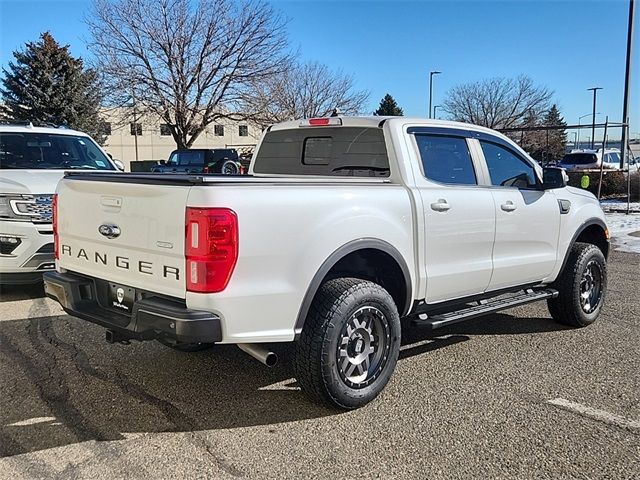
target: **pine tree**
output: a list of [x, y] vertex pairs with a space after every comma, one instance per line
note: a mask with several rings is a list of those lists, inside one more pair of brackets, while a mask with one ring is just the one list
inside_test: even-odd
[[40, 41], [27, 43], [24, 50], [13, 52], [15, 62], [9, 62], [8, 69], [3, 68], [0, 113], [5, 117], [14, 120], [62, 125], [88, 133], [99, 142], [104, 142], [104, 122], [100, 116], [101, 92], [96, 72], [90, 69], [85, 69], [82, 59], [71, 56], [68, 45], [60, 46], [48, 31], [40, 35]]
[[566, 123], [560, 113], [556, 104], [553, 104], [545, 117], [545, 126], [566, 127], [556, 130], [548, 130], [548, 141], [546, 142], [545, 155], [544, 160], [558, 160], [562, 158], [565, 152], [567, 142]]
[[403, 110], [397, 104], [394, 98], [390, 94], [386, 94], [381, 101], [378, 109], [372, 113], [373, 115], [380, 116], [403, 116]]
[[[561, 128], [557, 130], [547, 130], [535, 132], [531, 132], [527, 135], [535, 136], [535, 141], [529, 147], [523, 146], [533, 158], [544, 164], [548, 162], [561, 159], [564, 155], [567, 141], [565, 128]], [[544, 117], [542, 122], [543, 126], [561, 127], [566, 127], [566, 123], [560, 114], [556, 104], [553, 104]]]

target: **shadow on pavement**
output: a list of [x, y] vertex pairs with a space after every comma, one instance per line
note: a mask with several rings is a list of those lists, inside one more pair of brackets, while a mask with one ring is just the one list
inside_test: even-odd
[[[146, 432], [184, 432], [275, 424], [340, 414], [337, 410], [319, 406], [308, 400], [296, 386], [291, 368], [292, 345], [273, 346], [282, 361], [270, 370], [235, 347], [222, 345], [197, 353], [176, 352], [156, 342], [135, 343], [129, 346], [108, 344], [102, 341], [104, 330], [68, 316], [62, 315], [28, 320], [0, 322], [0, 440], [0, 457], [8, 456], [91, 440], [124, 440], [126, 433]], [[401, 359], [425, 353], [468, 340], [470, 335], [491, 335], [542, 332], [563, 329], [548, 319], [522, 319], [500, 314], [431, 332], [422, 328], [410, 328], [404, 332]]]
[[4, 285], [0, 284], [0, 303], [5, 302], [23, 300], [41, 298], [46, 297], [42, 283], [37, 284], [19, 285]]

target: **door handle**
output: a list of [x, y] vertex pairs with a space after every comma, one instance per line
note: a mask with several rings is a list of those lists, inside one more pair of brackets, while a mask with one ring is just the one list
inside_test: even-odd
[[431, 206], [430, 204], [432, 210], [439, 211], [443, 212], [448, 210], [452, 207], [447, 203], [446, 199], [438, 199], [437, 202], [431, 203]]
[[503, 211], [510, 212], [516, 210], [516, 205], [510, 200], [500, 206]]

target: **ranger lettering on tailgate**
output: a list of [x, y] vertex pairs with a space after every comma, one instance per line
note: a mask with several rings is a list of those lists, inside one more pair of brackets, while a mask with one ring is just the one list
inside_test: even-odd
[[81, 259], [98, 264], [107, 265], [111, 264], [118, 268], [126, 270], [136, 271], [143, 274], [153, 275], [160, 268], [163, 278], [172, 278], [177, 281], [180, 280], [180, 268], [167, 265], [156, 266], [151, 262], [142, 260], [132, 261], [128, 256], [116, 255], [109, 256], [108, 254], [90, 250], [88, 251], [83, 248], [73, 250], [71, 246], [66, 244], [61, 244], [61, 254], [70, 256], [71, 258]]

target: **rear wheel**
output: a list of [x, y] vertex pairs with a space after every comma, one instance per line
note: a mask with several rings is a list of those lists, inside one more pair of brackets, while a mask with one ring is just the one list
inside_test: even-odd
[[604, 301], [607, 284], [607, 265], [603, 254], [595, 245], [583, 243], [576, 243], [572, 248], [566, 265], [560, 276], [552, 286], [558, 290], [560, 296], [548, 300], [549, 311], [555, 320], [564, 324], [577, 327], [584, 327], [594, 322], [600, 313]]
[[398, 358], [401, 334], [399, 317], [395, 303], [389, 293], [378, 284], [356, 278], [342, 278], [331, 280], [322, 285], [314, 300], [296, 348], [295, 369], [297, 379], [306, 393], [315, 400], [347, 409], [357, 408], [373, 400], [387, 384], [394, 369]]

